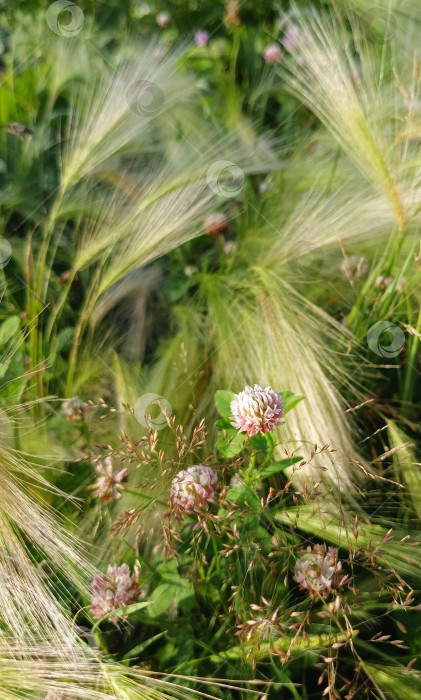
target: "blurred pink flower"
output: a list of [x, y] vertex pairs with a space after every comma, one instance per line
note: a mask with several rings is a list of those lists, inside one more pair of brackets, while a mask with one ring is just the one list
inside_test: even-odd
[[277, 44], [271, 44], [266, 47], [263, 52], [263, 56], [264, 60], [267, 64], [273, 64], [278, 63], [282, 55], [282, 52], [280, 48]]
[[293, 24], [288, 26], [282, 39], [282, 43], [288, 51], [292, 53], [296, 50], [300, 36], [300, 29], [297, 25]]
[[62, 404], [61, 409], [67, 420], [75, 422], [81, 421], [84, 417], [85, 407], [84, 403], [78, 397], [74, 397], [65, 400]]
[[316, 545], [307, 547], [307, 552], [297, 561], [295, 566], [294, 577], [301, 587], [308, 589], [310, 593], [315, 592], [325, 595], [338, 583], [334, 576], [341, 571], [342, 567], [341, 562], [338, 560], [336, 548], [330, 547], [326, 550], [325, 545]]
[[198, 268], [196, 266], [192, 265], [189, 265], [184, 268], [184, 273], [187, 277], [191, 277], [192, 276], [198, 272]]
[[232, 241], [227, 241], [223, 244], [223, 248], [224, 252], [227, 256], [231, 256], [232, 255], [238, 250], [238, 246], [236, 242], [237, 241], [230, 240]]
[[[95, 619], [100, 619], [112, 611], [131, 604], [135, 602], [140, 592], [135, 575], [130, 575], [130, 570], [127, 564], [119, 565], [108, 566], [107, 573], [96, 575], [91, 583], [92, 593], [90, 610]], [[117, 621], [118, 616], [108, 618], [113, 622]]]
[[168, 12], [162, 11], [163, 12], [159, 12], [156, 16], [156, 21], [159, 27], [164, 28], [167, 26], [170, 21], [170, 15]]
[[254, 387], [246, 386], [244, 390], [235, 396], [231, 403], [231, 424], [241, 432], [246, 432], [248, 436], [252, 436], [258, 433], [265, 433], [274, 430], [279, 423], [284, 413], [283, 401], [279, 393], [269, 387], [263, 388], [256, 383]]
[[105, 468], [102, 462], [98, 462], [96, 465], [96, 472], [100, 475], [94, 484], [89, 488], [93, 490], [93, 496], [100, 498], [105, 502], [120, 498], [121, 496], [121, 491], [124, 490], [123, 482], [127, 481], [129, 474], [128, 469], [124, 468], [117, 472], [114, 472], [113, 467], [113, 463], [111, 457], [107, 457], [105, 460]]
[[287, 28], [281, 41], [284, 47], [291, 53], [296, 52], [300, 45], [307, 44], [309, 40], [309, 36], [305, 29], [301, 29], [298, 25], [294, 24], [290, 24]]
[[212, 237], [216, 237], [226, 231], [228, 227], [228, 219], [224, 213], [220, 212], [215, 212], [207, 216], [203, 223], [204, 231], [205, 229], [206, 234]]
[[197, 46], [202, 47], [207, 46], [207, 45], [209, 41], [210, 37], [209, 33], [205, 30], [199, 30], [195, 32], [194, 37], [195, 42]]
[[218, 478], [214, 471], [208, 466], [202, 464], [192, 466], [185, 470], [180, 471], [172, 481], [171, 487], [170, 498], [173, 505], [178, 505], [185, 509], [193, 509], [203, 507], [212, 496], [216, 488]]

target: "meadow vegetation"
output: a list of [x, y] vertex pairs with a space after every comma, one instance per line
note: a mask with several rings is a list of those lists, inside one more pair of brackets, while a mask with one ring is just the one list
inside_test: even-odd
[[412, 0], [319, 0], [218, 1], [25, 2], [0, 3], [0, 473], [0, 700], [162, 700], [166, 698], [408, 700], [421, 697], [421, 475], [419, 463], [421, 298], [421, 96], [420, 55], [421, 7]]

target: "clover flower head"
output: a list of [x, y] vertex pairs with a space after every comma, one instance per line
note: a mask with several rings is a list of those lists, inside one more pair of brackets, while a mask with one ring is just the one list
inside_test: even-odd
[[159, 27], [164, 28], [169, 24], [170, 20], [170, 15], [168, 12], [162, 11], [163, 12], [159, 12], [156, 16], [156, 21]]
[[337, 583], [336, 578], [342, 567], [341, 563], [338, 559], [337, 554], [337, 549], [332, 547], [327, 548], [323, 545], [319, 545], [309, 546], [306, 553], [296, 561], [294, 572], [294, 578], [301, 587], [309, 590], [310, 595], [319, 594], [326, 596], [329, 592]]
[[195, 32], [194, 38], [195, 42], [198, 47], [202, 47], [207, 46], [208, 43], [210, 38], [210, 34], [205, 30], [199, 30]]
[[230, 256], [237, 252], [238, 246], [236, 242], [237, 241], [230, 240], [232, 241], [226, 241], [223, 245], [223, 250], [225, 254], [225, 255]]
[[187, 277], [191, 277], [192, 276], [198, 272], [198, 270], [197, 266], [193, 265], [189, 265], [184, 268], [184, 273]]
[[291, 53], [296, 52], [300, 45], [308, 43], [309, 39], [308, 33], [304, 30], [300, 28], [297, 24], [290, 24], [287, 28], [282, 39], [282, 43], [285, 48]]
[[280, 61], [282, 54], [280, 47], [276, 44], [270, 44], [264, 49], [263, 54], [263, 58], [266, 64], [274, 64]]
[[221, 212], [215, 212], [207, 216], [203, 223], [204, 231], [205, 229], [206, 234], [212, 237], [216, 237], [222, 234], [227, 230], [228, 226], [228, 220], [225, 214]]
[[105, 502], [120, 498], [121, 496], [121, 491], [124, 490], [123, 482], [127, 481], [129, 474], [128, 469], [124, 468], [114, 473], [113, 463], [111, 457], [108, 456], [105, 460], [105, 465], [101, 462], [96, 463], [96, 471], [99, 475], [95, 483], [90, 487], [93, 491], [93, 496], [99, 498]]
[[214, 471], [206, 465], [201, 464], [192, 466], [185, 470], [180, 471], [172, 481], [170, 495], [171, 503], [184, 509], [188, 510], [201, 508], [206, 505], [211, 498], [216, 488], [218, 478]]
[[[131, 604], [135, 602], [140, 592], [135, 575], [131, 575], [129, 566], [126, 564], [119, 565], [116, 564], [108, 566], [107, 574], [99, 574], [94, 577], [91, 585], [92, 593], [90, 610], [95, 619], [100, 619], [112, 611]], [[118, 617], [110, 617], [111, 621], [116, 622]]]
[[62, 404], [61, 409], [66, 419], [73, 422], [77, 422], [83, 419], [84, 415], [85, 407], [83, 401], [76, 397], [74, 397], [65, 400]]
[[284, 414], [284, 410], [282, 398], [277, 391], [273, 390], [270, 386], [263, 388], [256, 383], [253, 388], [247, 385], [242, 392], [236, 394], [230, 405], [232, 414], [231, 419], [231, 424], [241, 432], [245, 432], [250, 437], [260, 433], [264, 434], [275, 429]]

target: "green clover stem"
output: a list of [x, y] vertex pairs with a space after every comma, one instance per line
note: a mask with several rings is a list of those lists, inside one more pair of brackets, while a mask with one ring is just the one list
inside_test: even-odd
[[268, 432], [267, 435], [269, 446], [268, 454], [267, 455], [260, 467], [257, 471], [255, 475], [257, 479], [258, 477], [265, 467], [271, 462], [275, 448], [275, 443], [273, 438], [271, 432]]

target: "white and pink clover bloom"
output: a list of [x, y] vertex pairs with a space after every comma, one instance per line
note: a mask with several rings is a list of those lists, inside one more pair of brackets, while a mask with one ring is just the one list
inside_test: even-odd
[[218, 478], [214, 471], [207, 465], [200, 464], [192, 466], [185, 470], [180, 471], [172, 481], [170, 495], [171, 503], [184, 509], [189, 510], [203, 508], [212, 497], [216, 489]]
[[231, 419], [231, 424], [241, 432], [246, 432], [247, 436], [251, 437], [259, 433], [263, 434], [274, 430], [280, 423], [285, 411], [284, 408], [282, 398], [277, 391], [273, 390], [270, 386], [263, 388], [256, 383], [253, 388], [247, 385], [242, 392], [236, 394], [230, 405], [232, 414]]

